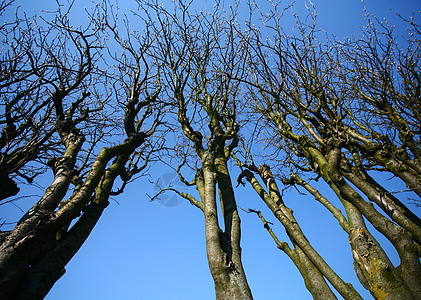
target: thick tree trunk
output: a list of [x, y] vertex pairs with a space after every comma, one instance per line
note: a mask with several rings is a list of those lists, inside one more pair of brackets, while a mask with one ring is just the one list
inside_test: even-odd
[[[238, 213], [237, 211], [231, 211], [231, 215], [224, 216], [226, 232], [222, 232], [218, 224], [216, 197], [217, 174], [215, 171], [215, 165], [214, 158], [209, 154], [205, 155], [203, 170], [204, 191], [203, 196], [203, 209], [205, 217], [205, 225], [206, 245], [208, 261], [211, 273], [214, 280], [216, 299], [252, 299], [251, 292], [247, 282], [241, 262], [241, 250], [239, 244], [240, 231]], [[229, 209], [224, 206], [223, 211]]]
[[[410, 238], [404, 233], [399, 231], [397, 226], [364, 201], [361, 197], [343, 178], [340, 171], [341, 152], [339, 148], [333, 147], [328, 156], [328, 176], [327, 181], [333, 183], [333, 188], [340, 198], [345, 200], [355, 206], [358, 215], [362, 214], [382, 233], [390, 240], [397, 250], [401, 258], [401, 262], [405, 270], [412, 274], [416, 274], [416, 277], [411, 276], [413, 282], [409, 282], [397, 272], [379, 243], [372, 237], [363, 223], [363, 219], [352, 224], [355, 215], [347, 211], [351, 225], [350, 240], [354, 258], [368, 282], [370, 291], [375, 298], [392, 299], [413, 299], [419, 295], [421, 280], [420, 266], [416, 251]], [[411, 258], [409, 262], [405, 257], [409, 255]]]
[[65, 267], [86, 240], [97, 223], [103, 211], [109, 204], [108, 199], [115, 177], [107, 172], [101, 185], [96, 192], [93, 200], [83, 214], [71, 229], [60, 237], [56, 246], [46, 253], [35, 263], [31, 267], [22, 281], [14, 298], [17, 299], [26, 299], [30, 300], [43, 299], [53, 286], [56, 281], [65, 273]]
[[[46, 191], [43, 197], [24, 216], [15, 228], [3, 238], [0, 247], [0, 299], [42, 299], [53, 285], [64, 273], [64, 267], [77, 251], [89, 235], [108, 203], [108, 197], [115, 179], [121, 172], [131, 153], [144, 142], [144, 136], [135, 134], [126, 139], [123, 143], [112, 147], [102, 149], [98, 155], [81, 187], [73, 192], [69, 200], [61, 202], [68, 189], [75, 162], [73, 158], [80, 148], [83, 138], [70, 139], [74, 142], [68, 144], [63, 158], [55, 160], [55, 177], [52, 184]], [[83, 211], [85, 211], [69, 231], [68, 227], [72, 220], [77, 219]], [[117, 157], [112, 165], [106, 169], [107, 164], [113, 157]], [[60, 203], [64, 203], [58, 211], [54, 211]]]
[[71, 178], [71, 174], [75, 164], [77, 155], [84, 141], [84, 136], [79, 134], [71, 133], [67, 133], [66, 150], [64, 154], [60, 159], [56, 159], [51, 165], [54, 171], [54, 180], [41, 199], [24, 215], [16, 226], [3, 240], [0, 246], [0, 299], [14, 298], [14, 294], [18, 288], [31, 265], [39, 259], [47, 251], [56, 245], [56, 232], [67, 222], [60, 222], [55, 213], [54, 210], [66, 194]]

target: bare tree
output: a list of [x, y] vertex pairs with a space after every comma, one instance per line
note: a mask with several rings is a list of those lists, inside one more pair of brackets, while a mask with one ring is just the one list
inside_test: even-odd
[[[179, 1], [173, 11], [167, 10], [157, 4], [143, 3], [145, 11], [154, 11], [156, 15], [149, 15], [149, 23], [155, 22], [155, 42], [153, 51], [157, 61], [163, 66], [163, 75], [165, 83], [166, 96], [177, 112], [178, 127], [182, 134], [178, 139], [187, 150], [180, 146], [174, 156], [181, 157], [181, 163], [177, 170], [181, 180], [189, 186], [195, 186], [200, 196], [200, 201], [186, 193], [178, 192], [203, 212], [205, 219], [206, 248], [210, 271], [214, 280], [216, 299], [251, 299], [252, 295], [246, 279], [242, 264], [240, 242], [241, 234], [240, 221], [228, 166], [230, 154], [237, 144], [239, 127], [236, 121], [236, 103], [241, 92], [240, 83], [229, 78], [243, 75], [245, 62], [234, 34], [236, 10], [224, 12], [222, 3], [217, 2], [214, 11], [208, 14], [200, 12], [194, 14], [189, 4]], [[182, 174], [182, 168], [189, 164], [196, 173], [195, 178], [189, 183]], [[222, 221], [218, 221], [218, 197], [222, 213]]]
[[[248, 84], [251, 114], [260, 114], [264, 119], [258, 124], [267, 135], [265, 139], [269, 147], [275, 150], [280, 160], [270, 165], [277, 167], [281, 173], [292, 172], [283, 178], [283, 184], [303, 187], [309, 192], [331, 212], [348, 235], [354, 260], [354, 267], [361, 282], [376, 299], [419, 299], [421, 282], [420, 249], [420, 220], [390, 191], [375, 179], [376, 172], [389, 173], [401, 180], [415, 193], [419, 195], [420, 181], [419, 163], [420, 139], [419, 132], [419, 89], [419, 27], [410, 20], [409, 24], [413, 34], [407, 41], [408, 48], [402, 52], [398, 38], [391, 28], [372, 21], [367, 15], [368, 26], [363, 30], [363, 39], [354, 39], [337, 42], [316, 29], [316, 13], [310, 10], [309, 17], [310, 22], [304, 23], [297, 17], [293, 36], [286, 33], [280, 25], [284, 11], [275, 3], [268, 14], [260, 14], [265, 29], [248, 26], [253, 40], [248, 57], [251, 77], [238, 79]], [[299, 227], [283, 204], [275, 180], [266, 164], [255, 167], [246, 151], [245, 160], [240, 165], [247, 168], [243, 173], [283, 225], [288, 233], [311, 262], [344, 298], [351, 299], [359, 297], [342, 283], [337, 285], [319, 257], [297, 231]], [[391, 242], [399, 255], [400, 265], [395, 267], [381, 245], [370, 232], [366, 225], [366, 220]], [[334, 191], [344, 208], [345, 216], [309, 182], [301, 177], [316, 181], [321, 178]], [[266, 192], [254, 178], [253, 173], [259, 174], [266, 187]], [[325, 284], [320, 280], [319, 284], [322, 288]]]
[[[25, 168], [33, 168], [33, 162], [52, 168], [54, 178], [42, 197], [28, 210], [11, 231], [2, 232], [0, 248], [0, 299], [42, 299], [65, 271], [64, 267], [84, 242], [107, 206], [110, 196], [122, 193], [125, 185], [146, 168], [147, 164], [162, 145], [162, 137], [152, 138], [162, 121], [164, 106], [156, 99], [161, 89], [157, 69], [149, 66], [146, 52], [150, 45], [149, 35], [117, 36], [117, 26], [111, 17], [106, 15], [108, 3], [104, 3], [88, 13], [89, 21], [85, 27], [74, 28], [68, 19], [73, 3], [66, 7], [60, 5], [53, 19], [44, 19], [44, 27], [34, 23], [36, 19], [24, 18], [11, 23], [3, 37], [3, 53], [1, 85], [4, 105], [2, 141], [2, 170], [9, 179], [11, 174], [32, 180], [33, 174]], [[118, 55], [107, 57], [108, 66], [102, 58], [112, 53], [106, 38], [108, 33], [117, 38], [113, 48]], [[123, 185], [115, 190], [116, 181]]]

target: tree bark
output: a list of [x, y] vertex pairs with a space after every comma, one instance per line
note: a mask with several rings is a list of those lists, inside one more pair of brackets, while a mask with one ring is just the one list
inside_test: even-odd
[[280, 242], [261, 213], [260, 211], [249, 210], [249, 212], [255, 212], [259, 216], [263, 223], [265, 228], [269, 233], [275, 242], [277, 246], [280, 250], [284, 251], [293, 262], [303, 277], [304, 281], [306, 287], [312, 295], [314, 299], [337, 299], [335, 295], [332, 291], [329, 286], [326, 282], [322, 274], [317, 268], [309, 259], [305, 253], [301, 250], [292, 237], [290, 239], [294, 246], [292, 250], [286, 242]]
[[[203, 170], [204, 191], [202, 200], [205, 219], [206, 248], [210, 271], [214, 280], [215, 287], [216, 299], [252, 299], [251, 292], [247, 282], [241, 262], [240, 233], [239, 220], [237, 211], [232, 209], [232, 204], [228, 202], [234, 199], [228, 199], [225, 194], [222, 201], [226, 203], [222, 211], [230, 213], [224, 214], [225, 226], [225, 233], [221, 230], [218, 224], [216, 197], [217, 191], [216, 187], [217, 183], [218, 173], [215, 168], [224, 170], [223, 166], [215, 167], [215, 160], [213, 156], [207, 152], [204, 159]], [[222, 183], [223, 186], [228, 183]]]
[[[339, 191], [339, 197], [344, 199], [355, 205], [359, 213], [363, 213], [371, 223], [390, 240], [397, 250], [400, 255], [404, 254], [401, 260], [405, 270], [409, 270], [410, 274], [419, 274], [415, 277], [411, 276], [412, 282], [406, 280], [397, 272], [384, 251], [376, 240], [371, 236], [363, 223], [362, 217], [359, 224], [352, 224], [352, 214], [349, 215], [349, 220], [351, 224], [350, 241], [354, 258], [359, 265], [369, 284], [372, 295], [377, 298], [394, 299], [397, 297], [403, 299], [414, 299], [415, 295], [420, 295], [421, 277], [419, 262], [416, 250], [410, 238], [406, 237], [404, 233], [398, 233], [398, 226], [391, 222], [373, 208], [367, 204], [355, 190], [345, 182], [340, 172], [341, 150], [335, 147], [328, 153], [328, 176]], [[406, 259], [407, 254], [412, 257], [410, 265]]]
[[264, 190], [252, 173], [248, 173], [247, 179], [252, 185], [255, 190], [262, 199], [271, 210], [275, 216], [282, 224], [285, 228], [287, 232], [294, 241], [305, 254], [308, 258], [327, 279], [340, 294], [346, 299], [362, 299], [361, 297], [350, 284], [344, 282], [330, 267], [312, 246], [304, 235], [299, 226], [292, 215], [292, 211], [284, 205], [282, 199], [278, 196], [276, 184], [267, 166], [264, 168], [259, 168], [259, 174], [268, 187], [269, 193], [272, 193], [272, 197]]

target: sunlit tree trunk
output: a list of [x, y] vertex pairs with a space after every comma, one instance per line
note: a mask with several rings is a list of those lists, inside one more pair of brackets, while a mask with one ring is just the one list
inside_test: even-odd
[[[240, 223], [234, 197], [229, 175], [227, 172], [225, 159], [215, 159], [212, 154], [205, 153], [203, 168], [203, 186], [204, 190], [202, 195], [203, 209], [205, 220], [206, 247], [209, 266], [215, 285], [215, 289], [216, 299], [252, 299], [251, 292], [242, 266], [241, 257], [240, 238], [241, 234]], [[220, 190], [221, 201], [223, 204], [223, 215], [225, 228], [224, 232], [219, 228], [217, 213], [217, 183]]]

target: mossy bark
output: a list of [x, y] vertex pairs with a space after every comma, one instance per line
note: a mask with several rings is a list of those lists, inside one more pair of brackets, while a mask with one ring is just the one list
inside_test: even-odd
[[[91, 168], [90, 173], [83, 183], [80, 189], [75, 190], [71, 197], [55, 212], [55, 208], [62, 201], [68, 189], [76, 159], [71, 159], [79, 151], [84, 140], [83, 137], [71, 139], [73, 142], [69, 144], [63, 158], [55, 161], [55, 177], [51, 185], [46, 191], [43, 197], [22, 218], [16, 227], [3, 238], [0, 247], [0, 299], [43, 299], [53, 285], [65, 272], [64, 268], [89, 235], [108, 203], [108, 198], [115, 179], [121, 172], [131, 153], [144, 141], [140, 134], [135, 138], [127, 138], [122, 144], [101, 150]], [[73, 219], [77, 219], [76, 223], [68, 231], [67, 228]], [[115, 156], [115, 161], [106, 169], [107, 164]]]

